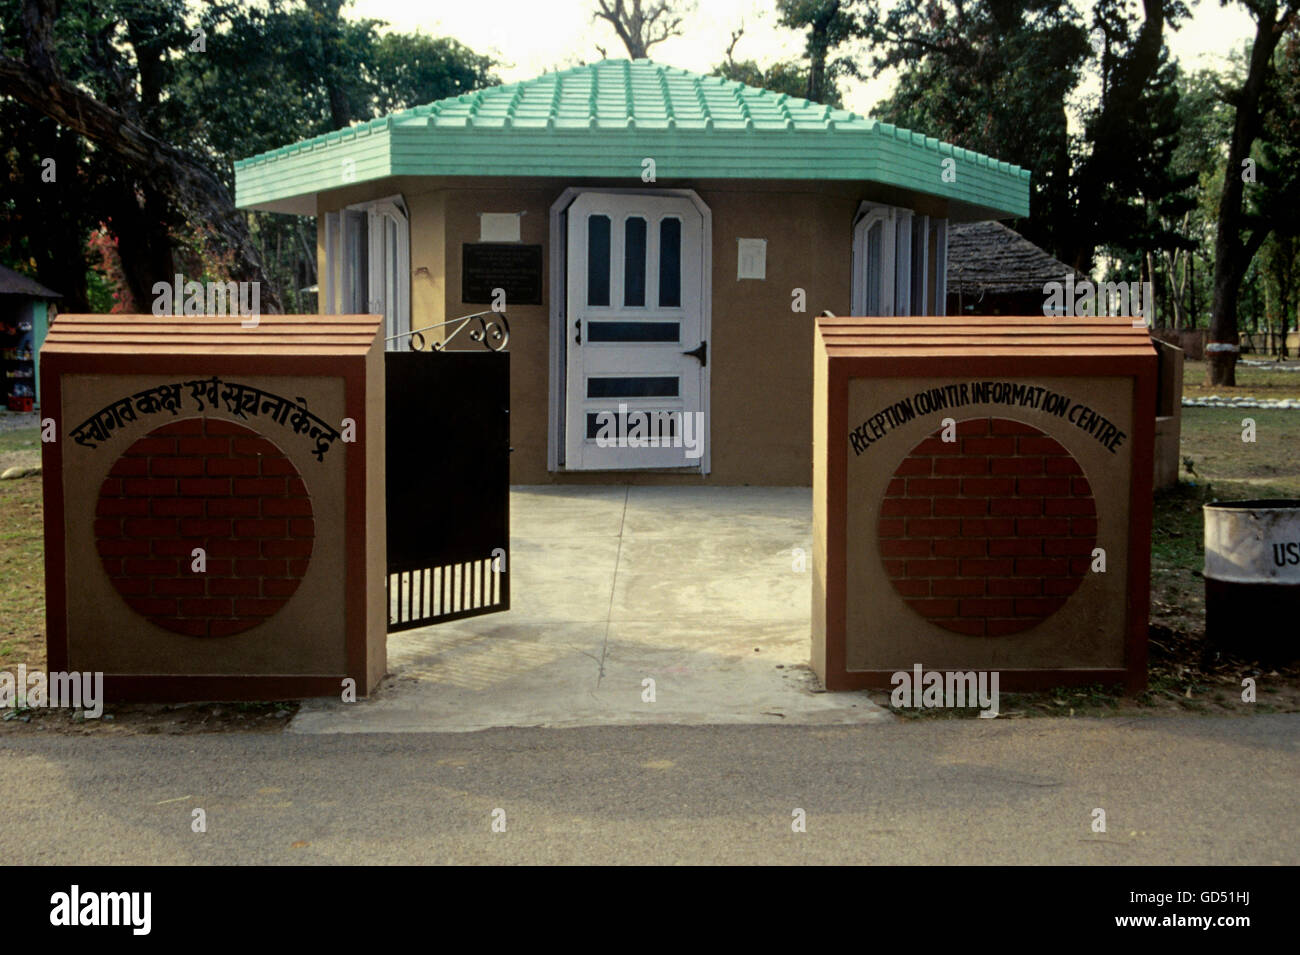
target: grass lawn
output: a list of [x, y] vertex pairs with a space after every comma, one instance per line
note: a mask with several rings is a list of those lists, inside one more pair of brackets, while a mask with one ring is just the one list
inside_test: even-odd
[[[1221, 397], [1251, 397], [1267, 399], [1300, 398], [1300, 370], [1283, 371], [1239, 364], [1236, 370], [1237, 387], [1211, 386], [1205, 384], [1208, 364], [1203, 361], [1186, 361], [1184, 367], [1184, 396], [1189, 398], [1206, 397], [1216, 394]], [[1293, 360], [1285, 364], [1295, 369], [1300, 363]]]

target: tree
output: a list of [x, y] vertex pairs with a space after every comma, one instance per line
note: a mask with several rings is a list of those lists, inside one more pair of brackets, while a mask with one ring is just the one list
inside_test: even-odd
[[1281, 38], [1295, 21], [1295, 8], [1290, 1], [1280, 7], [1277, 0], [1241, 0], [1257, 23], [1244, 83], [1227, 92], [1235, 113], [1219, 204], [1214, 249], [1215, 262], [1207, 377], [1208, 385], [1234, 386], [1238, 339], [1238, 316], [1237, 299], [1247, 270], [1272, 228], [1269, 218], [1252, 218], [1244, 203], [1244, 191], [1253, 161], [1251, 153], [1262, 128], [1269, 87], [1275, 82], [1274, 55]]
[[[594, 17], [609, 23], [626, 49], [631, 59], [646, 59], [651, 47], [672, 37], [682, 35], [682, 26], [686, 8], [673, 0], [597, 0], [597, 7]], [[596, 46], [602, 57], [606, 57], [606, 49]]]
[[[779, 61], [763, 69], [754, 59], [737, 61], [734, 57], [734, 50], [744, 31], [743, 25], [731, 33], [731, 41], [725, 52], [726, 59], [714, 68], [714, 74], [730, 80], [794, 97], [806, 98], [810, 69], [796, 60]], [[842, 99], [836, 83], [832, 78], [824, 88], [820, 102], [838, 108], [842, 107]]]
[[836, 79], [841, 76], [858, 76], [859, 72], [854, 60], [848, 56], [832, 57], [833, 52], [863, 34], [861, 3], [857, 0], [776, 0], [781, 25], [794, 29], [807, 29], [805, 56], [809, 63], [804, 97], [814, 102], [827, 103], [838, 98]]

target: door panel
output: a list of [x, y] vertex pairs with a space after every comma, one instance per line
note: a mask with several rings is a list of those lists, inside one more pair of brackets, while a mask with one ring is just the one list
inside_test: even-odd
[[703, 216], [688, 198], [584, 192], [568, 209], [565, 464], [569, 469], [632, 469], [700, 466], [703, 453], [703, 396], [707, 393], [708, 369], [701, 359], [684, 353], [699, 349], [703, 332], [704, 271]]

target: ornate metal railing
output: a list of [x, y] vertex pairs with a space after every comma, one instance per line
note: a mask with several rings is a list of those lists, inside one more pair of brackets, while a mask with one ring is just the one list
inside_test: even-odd
[[433, 351], [443, 351], [456, 335], [476, 321], [478, 327], [468, 331], [468, 339], [480, 343], [490, 351], [502, 351], [507, 347], [510, 334], [506, 313], [486, 310], [385, 338], [386, 343], [409, 337], [409, 348], [413, 351], [423, 351], [426, 339], [423, 333], [439, 328], [452, 327], [441, 341], [430, 341], [430, 345]]

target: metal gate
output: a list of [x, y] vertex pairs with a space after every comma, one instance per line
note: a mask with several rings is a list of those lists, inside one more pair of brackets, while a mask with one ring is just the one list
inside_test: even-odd
[[509, 609], [509, 425], [509, 352], [406, 351], [386, 353], [386, 390], [387, 590], [390, 631], [404, 630]]

